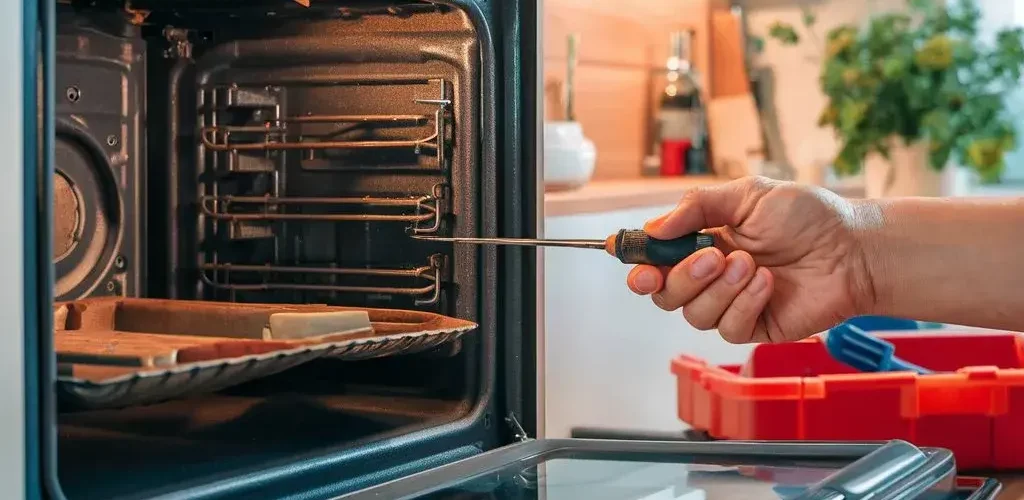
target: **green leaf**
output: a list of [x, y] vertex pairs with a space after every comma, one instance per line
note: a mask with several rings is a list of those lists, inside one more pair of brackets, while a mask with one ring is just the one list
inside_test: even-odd
[[796, 32], [794, 27], [790, 24], [776, 21], [769, 28], [769, 36], [777, 40], [785, 45], [796, 45], [799, 41], [799, 36]]
[[843, 146], [833, 162], [833, 169], [838, 176], [848, 176], [858, 174], [861, 170], [863, 162], [866, 156], [867, 150], [864, 146], [856, 142], [847, 141]]
[[1000, 30], [996, 36], [996, 45], [994, 50], [991, 54], [988, 61], [997, 78], [1006, 78], [1015, 82], [1019, 80], [1024, 70], [1024, 29], [1020, 28]]
[[840, 107], [838, 121], [840, 130], [846, 133], [853, 132], [855, 128], [863, 122], [870, 107], [870, 102], [861, 100], [863, 101], [848, 101], [843, 103]]
[[942, 171], [948, 162], [951, 154], [952, 148], [948, 145], [943, 144], [939, 149], [929, 151], [929, 165], [935, 170]]
[[885, 79], [890, 80], [900, 80], [907, 70], [907, 65], [905, 59], [895, 58], [887, 58], [882, 60], [882, 74]]
[[759, 36], [750, 36], [748, 39], [748, 48], [752, 53], [759, 54], [763, 52], [765, 44], [764, 38]]
[[908, 0], [908, 4], [912, 9], [920, 11], [925, 11], [931, 9], [933, 6], [933, 0]]
[[812, 10], [809, 7], [805, 6], [801, 8], [802, 12], [802, 21], [804, 26], [810, 28], [815, 24], [816, 20], [816, 16]]

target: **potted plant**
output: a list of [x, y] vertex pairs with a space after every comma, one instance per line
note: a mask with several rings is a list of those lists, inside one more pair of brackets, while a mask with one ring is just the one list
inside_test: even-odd
[[[952, 162], [972, 169], [982, 181], [997, 181], [1004, 167], [1004, 155], [1015, 148], [1017, 133], [1003, 102], [1008, 93], [1018, 87], [1024, 64], [1024, 29], [1014, 28], [999, 30], [992, 43], [983, 43], [979, 36], [980, 11], [973, 0], [908, 0], [905, 11], [874, 15], [864, 26], [842, 25], [830, 29], [817, 47], [821, 52], [820, 86], [828, 101], [819, 118], [819, 125], [832, 128], [840, 145], [832, 165], [838, 176], [864, 172], [867, 196], [941, 195], [941, 171]], [[769, 37], [784, 45], [799, 45], [802, 37], [793, 25], [777, 22], [770, 27]], [[812, 43], [815, 15], [805, 6], [802, 25]]]

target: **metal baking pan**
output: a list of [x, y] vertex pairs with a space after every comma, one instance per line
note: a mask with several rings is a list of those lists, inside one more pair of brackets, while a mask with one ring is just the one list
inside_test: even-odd
[[[148, 338], [190, 336], [208, 344], [214, 338], [239, 343], [244, 348], [224, 351], [242, 354], [159, 365], [136, 363], [116, 356], [91, 358], [81, 357], [74, 362], [60, 363], [57, 388], [62, 410], [102, 409], [148, 404], [196, 394], [212, 392], [277, 373], [318, 358], [331, 357], [343, 360], [358, 360], [415, 353], [434, 348], [455, 340], [477, 327], [475, 323], [431, 313], [399, 310], [332, 307], [315, 305], [242, 304], [144, 299], [89, 299], [81, 301], [59, 304], [53, 310], [57, 335], [115, 334], [127, 339], [135, 332]], [[262, 341], [259, 334], [271, 314], [282, 312], [331, 312], [336, 311], [366, 311], [374, 330], [350, 335], [329, 335], [303, 339]], [[118, 347], [113, 339], [110, 346], [112, 351]]]

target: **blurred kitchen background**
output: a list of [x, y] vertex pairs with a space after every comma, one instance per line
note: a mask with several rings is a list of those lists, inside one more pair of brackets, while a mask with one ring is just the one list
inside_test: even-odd
[[[672, 208], [688, 187], [754, 174], [820, 185], [847, 196], [1014, 196], [1024, 194], [1024, 140], [1011, 140], [1024, 119], [1024, 94], [1017, 82], [1024, 55], [1017, 27], [1024, 27], [1024, 0], [975, 0], [976, 12], [960, 10], [946, 16], [939, 1], [917, 0], [919, 11], [911, 11], [905, 1], [835, 0], [634, 0], [544, 0], [543, 37], [546, 183], [544, 233], [550, 238], [587, 238], [603, 236], [623, 227], [634, 227]], [[685, 427], [676, 416], [675, 380], [669, 370], [670, 359], [684, 352], [716, 364], [743, 362], [751, 347], [729, 345], [713, 332], [696, 332], [677, 313], [662, 312], [646, 299], [632, 295], [624, 284], [628, 268], [603, 255], [562, 249], [544, 251], [546, 436], [567, 437], [575, 427], [597, 427], [676, 432]], [[898, 24], [903, 15], [918, 21], [965, 23], [972, 46], [985, 47], [985, 57], [999, 58], [1009, 69], [996, 96], [998, 120], [989, 119], [970, 88], [935, 110], [911, 120], [934, 137], [958, 133], [952, 123], [979, 136], [967, 142], [951, 139], [894, 145], [888, 160], [875, 153], [841, 155], [844, 146], [875, 130], [860, 128], [837, 140], [837, 134], [859, 105], [828, 98], [819, 77], [831, 56], [857, 49], [852, 40], [866, 36], [885, 37], [885, 24], [874, 19]], [[929, 52], [906, 55], [903, 64], [942, 66], [932, 73], [956, 73], [942, 65], [971, 64], [955, 40], [927, 35]], [[964, 106], [990, 126], [984, 131], [941, 114]], [[877, 60], [879, 72], [893, 78], [911, 70], [883, 56]], [[872, 84], [844, 69], [834, 76], [850, 85]], [[926, 81], [920, 95], [945, 95], [946, 87], [928, 88]], [[925, 25], [937, 34], [945, 28]]]

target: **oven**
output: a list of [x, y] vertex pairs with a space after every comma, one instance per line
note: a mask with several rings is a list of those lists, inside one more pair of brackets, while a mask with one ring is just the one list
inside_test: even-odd
[[[939, 493], [987, 499], [999, 486], [991, 481], [958, 482], [951, 454], [902, 444], [678, 443], [543, 439], [543, 345], [539, 255], [525, 249], [460, 247], [411, 239], [411, 235], [537, 237], [540, 233], [540, 2], [503, 0], [74, 0], [11, 3], [2, 22], [7, 71], [0, 79], [11, 133], [1, 136], [11, 169], [4, 184], [1, 317], [9, 323], [3, 351], [6, 389], [4, 489], [15, 497], [88, 499], [183, 498], [591, 498], [597, 490], [680, 495], [754, 478], [754, 491], [782, 486], [827, 499], [869, 480], [891, 499]], [[373, 322], [375, 335], [293, 344], [267, 338], [278, 330], [273, 317], [358, 314]], [[123, 354], [137, 338], [184, 333], [204, 338], [164, 355]], [[204, 349], [223, 329], [252, 335]]]
[[[533, 433], [535, 280], [533, 255], [415, 241], [409, 235], [536, 235], [535, 5], [530, 2], [286, 1], [41, 2], [37, 16], [40, 37], [24, 47], [41, 58], [38, 101], [42, 112], [34, 125], [42, 175], [25, 175], [25, 255], [38, 256], [32, 305], [42, 312], [26, 324], [26, 368], [38, 392], [25, 401], [38, 412], [41, 491], [70, 498], [331, 495], [508, 444], [520, 427]], [[231, 304], [320, 304], [432, 313], [465, 319], [478, 325], [475, 331], [417, 354], [356, 361], [320, 360], [215, 393], [156, 400], [124, 395], [160, 389], [197, 373], [176, 374], [178, 381], [143, 379], [135, 387], [67, 387], [62, 378], [87, 372], [94, 362], [54, 357], [53, 305], [85, 299], [158, 298]], [[130, 329], [119, 308], [116, 330]]]

